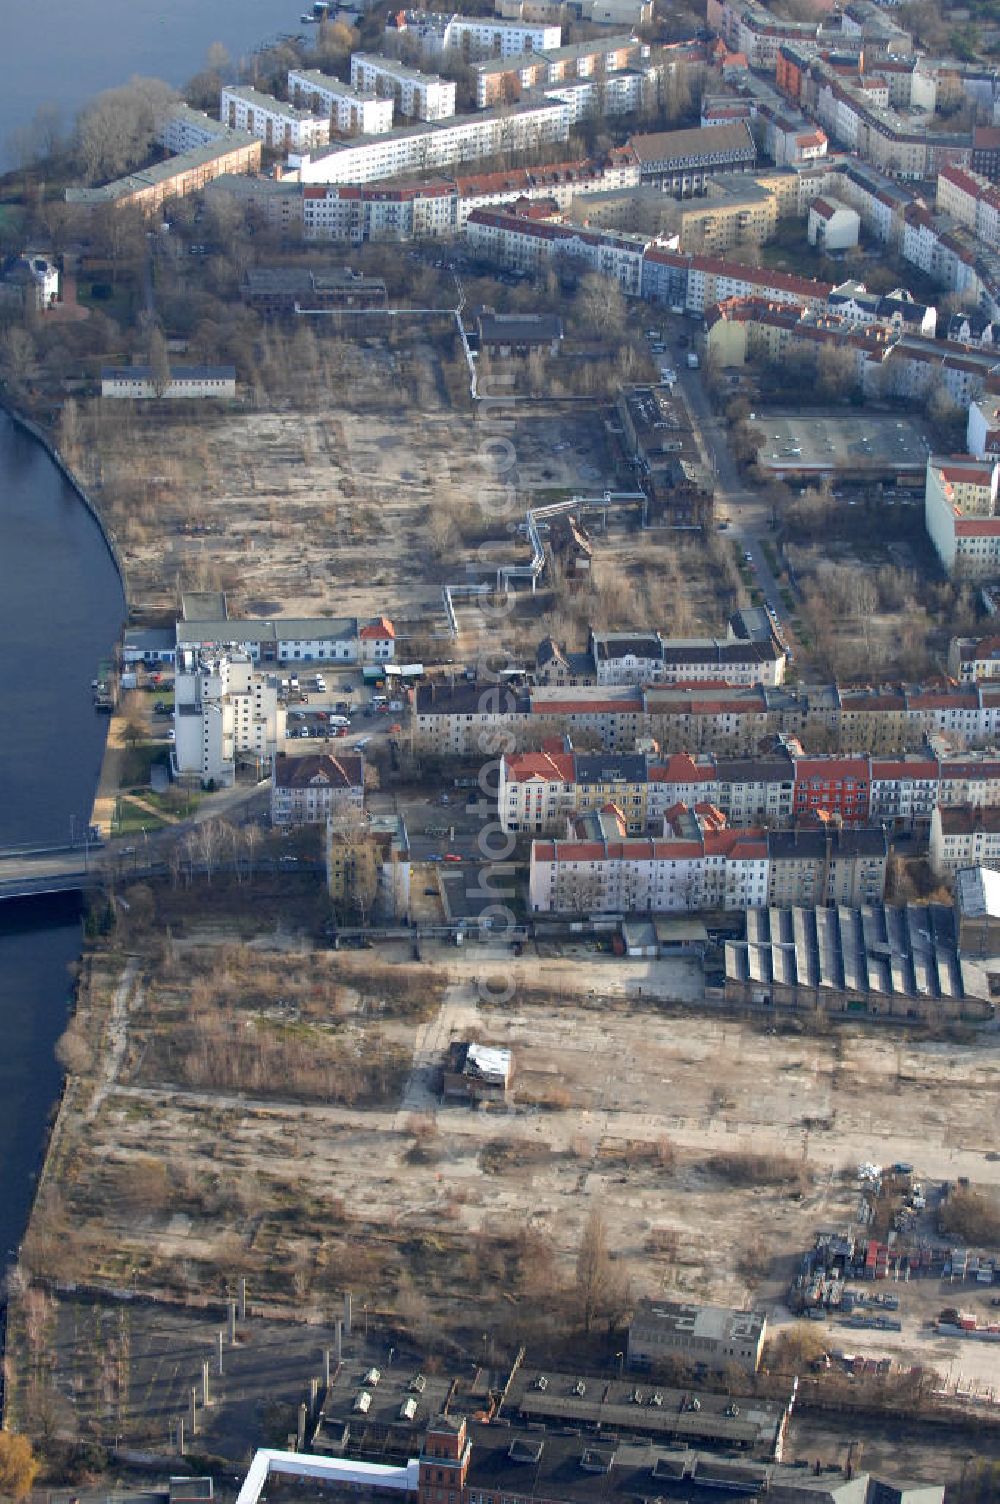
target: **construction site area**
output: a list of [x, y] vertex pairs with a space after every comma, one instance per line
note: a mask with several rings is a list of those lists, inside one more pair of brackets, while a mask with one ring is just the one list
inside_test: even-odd
[[[630, 962], [597, 952], [513, 956], [501, 946], [462, 951], [427, 943], [419, 968], [402, 941], [368, 953], [322, 951], [288, 930], [242, 942], [217, 908], [210, 921], [172, 922], [169, 942], [135, 922], [117, 946], [91, 956], [65, 1050], [74, 1063], [21, 1260], [42, 1280], [131, 1291], [196, 1306], [223, 1301], [245, 1275], [260, 1307], [282, 1317], [321, 1323], [343, 1290], [419, 1345], [461, 1350], [472, 1332], [551, 1343], [574, 1324], [577, 1258], [590, 1216], [615, 1224], [610, 1320], [641, 1292], [785, 1308], [788, 1292], [818, 1229], [853, 1229], [874, 1238], [858, 1165], [920, 1155], [912, 1170], [930, 1187], [965, 1180], [989, 1209], [1000, 1194], [991, 1042], [975, 1049], [848, 1027], [808, 1036], [730, 1017], [706, 1018], [685, 1011], [686, 961]], [[928, 1328], [942, 1306], [965, 1304], [989, 1319], [989, 1286], [944, 1279], [941, 1264], [900, 1284], [901, 1330], [844, 1328], [833, 1311], [821, 1347], [876, 1352], [986, 1384], [991, 1349]], [[470, 1105], [441, 1098], [442, 1073], [451, 1045], [471, 1039], [510, 1052], [511, 1086], [497, 1099]], [[15, 1342], [28, 1343], [28, 1306], [11, 1325]], [[928, 1222], [920, 1235], [951, 1247], [959, 1234], [937, 1236]]]
[[[134, 404], [128, 414], [82, 398], [62, 450], [118, 542], [126, 566], [133, 607], [149, 620], [175, 611], [179, 588], [224, 589], [235, 612], [256, 616], [321, 614], [370, 612], [374, 603], [392, 617], [414, 656], [441, 657], [440, 639], [474, 647], [482, 624], [467, 593], [502, 582], [517, 590], [517, 608], [504, 620], [505, 647], [520, 652], [546, 631], [669, 617], [670, 630], [717, 630], [744, 588], [726, 550], [698, 548], [696, 535], [640, 530], [642, 507], [603, 503], [606, 491], [636, 497], [613, 405], [597, 399], [535, 399], [504, 386], [470, 410], [466, 362], [453, 327], [407, 326], [402, 318], [391, 335], [350, 338], [297, 330], [271, 377], [268, 401], [249, 400], [238, 410]], [[559, 567], [541, 581], [530, 569], [533, 551], [526, 524], [527, 509], [561, 503], [575, 496], [590, 499], [580, 515], [593, 532], [593, 568], [584, 591]], [[449, 620], [442, 592], [456, 584], [456, 619]], [[335, 414], [321, 395], [331, 389], [339, 393]]]

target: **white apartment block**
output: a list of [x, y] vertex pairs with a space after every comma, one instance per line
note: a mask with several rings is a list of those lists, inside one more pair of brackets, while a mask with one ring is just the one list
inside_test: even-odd
[[422, 12], [406, 12], [401, 19], [402, 29], [415, 36], [427, 53], [439, 55], [450, 50], [456, 50], [473, 59], [492, 57], [514, 57], [530, 51], [545, 51], [559, 48], [562, 41], [561, 25], [555, 24], [535, 24], [520, 20], [505, 20], [489, 17], [470, 17]]
[[363, 91], [316, 70], [290, 70], [287, 81], [289, 96], [295, 104], [313, 113], [326, 115], [335, 129], [345, 135], [376, 136], [391, 131], [393, 123], [394, 102], [391, 97], [378, 97], [375, 93]]
[[556, 258], [569, 257], [584, 263], [592, 270], [615, 280], [626, 294], [638, 295], [641, 289], [643, 257], [648, 241], [639, 236], [588, 230], [546, 221], [534, 221], [500, 211], [478, 210], [469, 215], [466, 225], [466, 239], [473, 254], [520, 271], [535, 272]]
[[180, 104], [173, 108], [169, 116], [160, 125], [157, 131], [157, 141], [170, 152], [176, 154], [183, 154], [227, 136], [228, 129], [224, 122], [216, 120], [204, 112], [196, 110], [184, 104]]
[[248, 87], [225, 86], [220, 92], [220, 116], [229, 127], [247, 132], [264, 142], [266, 146], [284, 152], [303, 152], [328, 144], [330, 136], [330, 118], [326, 112], [320, 116]]
[[178, 654], [175, 678], [174, 741], [173, 756], [176, 774], [198, 777], [203, 784], [231, 785], [235, 780], [237, 761], [243, 757], [255, 761], [260, 777], [267, 774], [285, 738], [285, 710], [279, 706], [276, 679], [256, 671], [248, 655], [237, 653], [210, 656], [189, 648]]
[[425, 121], [439, 121], [455, 115], [456, 83], [409, 67], [395, 60], [372, 54], [356, 53], [351, 56], [351, 83], [357, 90], [393, 98], [402, 115]]
[[945, 457], [930, 456], [927, 463], [925, 494], [925, 520], [928, 533], [945, 569], [953, 579], [986, 580], [1000, 577], [1000, 513], [998, 509], [998, 482], [1000, 463], [994, 460], [978, 460], [972, 456]]
[[450, 121], [399, 128], [377, 138], [347, 142], [319, 156], [305, 159], [299, 164], [299, 179], [305, 184], [364, 184], [416, 170], [433, 170], [479, 160], [505, 152], [529, 150], [545, 144], [568, 140], [571, 121], [570, 107], [556, 100], [513, 107], [508, 114], [457, 116]]
[[646, 99], [651, 82], [645, 73], [635, 70], [625, 70], [619, 73], [605, 75], [598, 78], [579, 79], [544, 88], [545, 98], [565, 103], [571, 109], [571, 123], [575, 125], [582, 120], [628, 114], [638, 110]]
[[133, 400], [233, 399], [236, 395], [236, 372], [233, 366], [174, 366], [170, 368], [169, 380], [162, 391], [157, 389], [157, 382], [150, 367], [145, 365], [104, 368], [101, 373], [101, 398]]

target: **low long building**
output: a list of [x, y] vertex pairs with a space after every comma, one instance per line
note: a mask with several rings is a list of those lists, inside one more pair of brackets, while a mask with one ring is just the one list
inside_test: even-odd
[[818, 907], [806, 900], [801, 906], [773, 906], [748, 913], [746, 939], [725, 943], [725, 993], [728, 1001], [742, 1005], [937, 1022], [947, 1018], [980, 1021], [993, 1015], [988, 975], [980, 963], [959, 951], [954, 908], [940, 904], [894, 907], [873, 903]]
[[[454, 1504], [482, 1504], [502, 1499], [508, 1504], [622, 1504], [655, 1496], [666, 1504], [685, 1504], [722, 1495], [752, 1504], [943, 1504], [944, 1485], [909, 1484], [833, 1467], [814, 1468], [668, 1444], [665, 1439], [624, 1441], [611, 1434], [596, 1439], [562, 1429], [515, 1430], [498, 1424], [470, 1423], [453, 1407], [444, 1414], [422, 1402], [442, 1381], [420, 1374], [403, 1393], [390, 1384], [391, 1401], [378, 1399], [384, 1385], [353, 1389], [350, 1412], [342, 1398], [343, 1423], [332, 1418], [311, 1455], [258, 1450], [240, 1490], [238, 1504], [257, 1504], [270, 1476], [308, 1479], [311, 1490], [362, 1491], [373, 1498], [405, 1497], [417, 1504], [443, 1504], [441, 1494], [454, 1493]], [[357, 1460], [369, 1454], [410, 1456], [402, 1467]], [[724, 1420], [738, 1421], [739, 1401], [733, 1400], [719, 1419], [719, 1434], [726, 1432]], [[366, 1377], [363, 1364], [344, 1365], [356, 1379]], [[369, 1429], [364, 1426], [364, 1412], [369, 1409], [379, 1417]], [[335, 1448], [336, 1457], [314, 1455]], [[688, 1388], [685, 1402], [698, 1399]]]
[[325, 152], [303, 158], [298, 167], [299, 179], [306, 184], [364, 184], [414, 171], [432, 171], [481, 160], [507, 152], [524, 151], [569, 139], [572, 111], [567, 103], [542, 98], [515, 104], [501, 112], [470, 115], [396, 128], [377, 136], [366, 135], [337, 144]]
[[375, 309], [387, 306], [387, 289], [383, 278], [367, 276], [346, 266], [317, 271], [301, 267], [271, 266], [249, 267], [244, 275], [241, 290], [244, 301], [264, 314], [280, 316], [302, 310]]
[[248, 134], [227, 129], [223, 135], [184, 152], [100, 186], [67, 188], [64, 195], [67, 203], [88, 207], [112, 206], [119, 207], [135, 206], [148, 215], [160, 210], [165, 203], [200, 191], [213, 180], [223, 175], [257, 172], [261, 169], [262, 141]]
[[101, 374], [101, 398], [134, 400], [233, 399], [236, 395], [236, 371], [234, 366], [198, 366], [174, 365], [162, 381], [148, 364], [122, 367], [103, 368]]
[[184, 650], [235, 650], [247, 655], [254, 664], [286, 663], [292, 665], [315, 662], [352, 663], [390, 663], [395, 656], [395, 628], [387, 617], [377, 617], [365, 623], [354, 617], [284, 618], [261, 619], [229, 617], [223, 595], [220, 613], [208, 615], [199, 597], [184, 596], [182, 618], [176, 624], [176, 650], [179, 658]]

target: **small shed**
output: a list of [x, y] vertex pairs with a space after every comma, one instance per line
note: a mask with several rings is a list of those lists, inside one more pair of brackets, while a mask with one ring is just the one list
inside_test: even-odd
[[214, 1495], [213, 1480], [211, 1476], [171, 1476], [169, 1480], [169, 1504], [212, 1504]]
[[513, 1055], [509, 1048], [470, 1042], [454, 1041], [450, 1046], [444, 1069], [443, 1094], [445, 1098], [472, 1101], [505, 1099], [513, 1077]]

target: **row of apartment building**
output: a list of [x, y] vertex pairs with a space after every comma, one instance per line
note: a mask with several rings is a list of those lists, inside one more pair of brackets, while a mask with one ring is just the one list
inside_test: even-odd
[[382, 239], [399, 240], [454, 235], [462, 231], [473, 210], [518, 200], [530, 202], [543, 199], [565, 209], [579, 196], [639, 186], [639, 160], [629, 147], [614, 148], [602, 159], [585, 158], [540, 167], [511, 169], [497, 172], [435, 177], [428, 181], [396, 184], [307, 186], [289, 185], [299, 198], [306, 238], [348, 240], [359, 242]]
[[502, 113], [455, 116], [448, 120], [394, 128], [380, 135], [343, 142], [324, 153], [303, 157], [297, 168], [299, 180], [305, 184], [362, 184], [415, 171], [437, 170], [509, 152], [521, 152], [568, 139], [573, 116], [572, 107], [563, 101], [544, 99], [514, 105]]
[[841, 750], [887, 754], [922, 747], [929, 735], [939, 732], [958, 738], [957, 746], [986, 748], [1000, 740], [1000, 686], [988, 681], [960, 686], [946, 681], [924, 686], [883, 686], [733, 687], [723, 684], [635, 688], [622, 686], [534, 687], [522, 691], [495, 684], [429, 684], [417, 688], [411, 720], [412, 745], [418, 753], [466, 758], [538, 747], [544, 737], [591, 732], [606, 750], [633, 750], [641, 738], [652, 738], [664, 753], [711, 751], [750, 755], [776, 735], [796, 736], [807, 746], [833, 745]]
[[909, 324], [930, 319], [931, 310], [906, 298], [890, 299], [897, 307], [875, 321], [858, 320], [850, 308], [837, 309], [828, 300], [824, 308], [753, 295], [725, 297], [706, 313], [706, 346], [721, 366], [738, 367], [752, 359], [780, 360], [791, 345], [818, 347], [829, 344], [854, 353], [854, 381], [867, 395], [922, 400], [933, 386], [940, 385], [956, 405], [968, 408], [992, 381], [996, 356], [989, 348], [976, 349], [905, 332]]
[[294, 103], [318, 116], [325, 116], [340, 135], [373, 137], [384, 135], [393, 128], [395, 103], [392, 95], [380, 95], [371, 90], [363, 90], [316, 70], [299, 69], [288, 72], [287, 83], [289, 97]]
[[517, 100], [525, 93], [546, 87], [632, 68], [650, 55], [650, 47], [631, 34], [623, 34], [544, 51], [531, 50], [519, 56], [497, 58], [474, 64], [473, 71], [476, 82], [476, 103], [482, 109]]
[[395, 15], [387, 31], [402, 32], [418, 41], [424, 52], [430, 55], [458, 52], [472, 60], [491, 57], [511, 58], [532, 51], [546, 51], [560, 48], [562, 41], [562, 29], [560, 24], [537, 23], [521, 19], [503, 19], [487, 16], [466, 16], [455, 13], [420, 11], [403, 11]]
[[565, 839], [532, 841], [529, 874], [529, 910], [534, 914], [620, 914], [747, 910], [766, 906], [863, 905], [878, 902], [884, 897], [889, 842], [882, 828], [843, 829], [823, 820], [796, 830], [775, 831], [760, 827], [731, 828], [723, 813], [709, 804], [676, 806], [665, 814], [662, 835], [631, 838], [621, 811], [613, 803], [570, 822]]
[[993, 753], [940, 755], [930, 748], [889, 756], [826, 754], [806, 756], [796, 738], [778, 738], [769, 752], [735, 758], [712, 753], [662, 755], [658, 752], [575, 753], [568, 738], [554, 738], [536, 752], [505, 754], [500, 760], [498, 779], [498, 817], [505, 833], [558, 834], [568, 820], [613, 802], [621, 813], [630, 836], [656, 828], [673, 805], [707, 803], [721, 810], [732, 828], [758, 824], [778, 829], [820, 815], [835, 816], [844, 826], [885, 825], [897, 831], [926, 831], [935, 809], [1000, 809], [1000, 757]]
[[1000, 247], [1000, 188], [985, 176], [963, 167], [947, 164], [938, 173], [936, 189], [936, 208], [973, 232], [977, 239], [992, 247]]
[[466, 239], [472, 254], [514, 270], [535, 275], [556, 259], [571, 257], [616, 280], [625, 293], [699, 314], [729, 297], [745, 297], [757, 294], [772, 301], [823, 309], [832, 285], [762, 267], [754, 267], [720, 257], [681, 251], [654, 237], [581, 226], [549, 219], [532, 218], [509, 209], [471, 211], [466, 222]]

